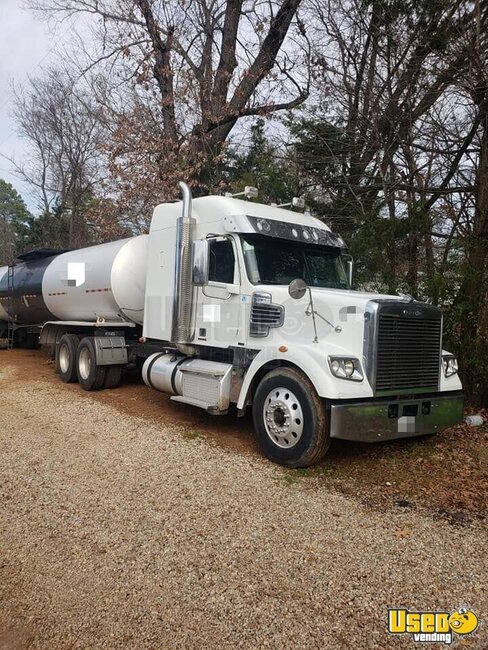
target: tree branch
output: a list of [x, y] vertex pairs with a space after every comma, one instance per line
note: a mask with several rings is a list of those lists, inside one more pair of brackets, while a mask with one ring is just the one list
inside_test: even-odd
[[174, 31], [174, 27], [169, 26], [167, 30], [167, 34], [165, 42], [161, 37], [161, 32], [155, 20], [149, 0], [135, 0], [143, 16], [152, 44], [154, 51], [155, 61], [153, 69], [154, 75], [159, 87], [161, 95], [161, 102], [163, 117], [163, 122], [165, 133], [170, 141], [176, 143], [178, 138], [176, 124], [174, 97], [173, 76], [170, 59]]

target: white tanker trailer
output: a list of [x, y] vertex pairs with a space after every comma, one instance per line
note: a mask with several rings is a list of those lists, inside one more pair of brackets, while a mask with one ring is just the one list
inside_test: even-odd
[[9, 320], [20, 330], [41, 325], [40, 342], [55, 349], [56, 369], [63, 382], [78, 382], [84, 390], [116, 387], [124, 368], [141, 367], [146, 385], [170, 394], [174, 400], [205, 409], [211, 414], [225, 414], [233, 404], [240, 416], [251, 405], [257, 439], [268, 459], [292, 467], [308, 466], [321, 460], [333, 437], [368, 442], [434, 433], [461, 420], [464, 407], [455, 357], [442, 349], [442, 313], [437, 307], [405, 297], [356, 292], [351, 289], [352, 264], [342, 239], [316, 218], [287, 210], [226, 197], [209, 196], [192, 200], [188, 187], [182, 183], [183, 203], [163, 204], [155, 208], [149, 234], [75, 251], [61, 252], [46, 250], [26, 254], [10, 269], [0, 267], [0, 320]]
[[[14, 320], [19, 323], [32, 324], [51, 319], [91, 321], [100, 313], [106, 318], [119, 320], [122, 316], [139, 324], [143, 323], [148, 234], [132, 238], [59, 254], [35, 251], [19, 259], [13, 269], [15, 304]], [[0, 320], [7, 320], [8, 298], [7, 275], [8, 267], [0, 267]], [[35, 274], [32, 270], [34, 260], [36, 264]]]

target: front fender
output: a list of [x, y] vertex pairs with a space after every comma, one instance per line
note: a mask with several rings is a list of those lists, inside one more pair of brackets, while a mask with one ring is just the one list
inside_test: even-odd
[[271, 370], [278, 361], [280, 365], [297, 367], [312, 383], [319, 396], [323, 398], [340, 399], [371, 397], [373, 393], [366, 377], [360, 382], [338, 379], [332, 376], [328, 364], [327, 355], [324, 350], [323, 358], [316, 352], [312, 353], [309, 346], [294, 345], [292, 349], [288, 349], [284, 352], [280, 352], [278, 348], [266, 348], [260, 351], [254, 359], [248, 369], [241, 388], [237, 404], [237, 409], [243, 409], [247, 401], [250, 387], [258, 372], [269, 365]]

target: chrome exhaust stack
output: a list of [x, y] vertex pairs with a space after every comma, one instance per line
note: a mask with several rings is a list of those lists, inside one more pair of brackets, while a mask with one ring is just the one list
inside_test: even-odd
[[194, 346], [189, 345], [192, 334], [191, 329], [191, 321], [193, 306], [192, 261], [192, 245], [195, 220], [191, 217], [192, 207], [192, 199], [191, 190], [185, 182], [179, 182], [182, 193], [182, 213], [177, 222], [176, 245], [176, 258], [174, 292], [172, 331], [172, 339], [178, 349], [184, 354], [194, 354]]

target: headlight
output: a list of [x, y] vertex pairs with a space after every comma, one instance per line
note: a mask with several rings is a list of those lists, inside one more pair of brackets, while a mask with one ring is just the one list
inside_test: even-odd
[[458, 372], [458, 366], [457, 359], [453, 355], [447, 354], [442, 356], [442, 362], [443, 366], [444, 374], [446, 378], [452, 376]]
[[342, 379], [346, 379], [354, 381], [363, 381], [363, 374], [359, 360], [355, 358], [343, 357], [329, 357], [329, 364], [331, 371], [334, 376]]

